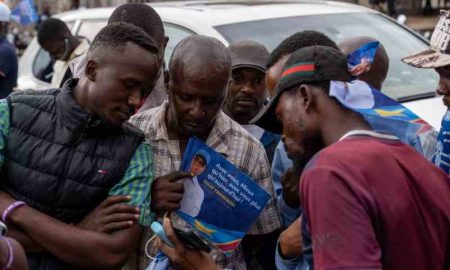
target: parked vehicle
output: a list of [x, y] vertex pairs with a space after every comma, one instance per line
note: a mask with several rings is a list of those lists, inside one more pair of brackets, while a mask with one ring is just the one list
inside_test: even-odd
[[[401, 62], [400, 58], [420, 51], [428, 46], [427, 41], [417, 33], [380, 13], [361, 6], [341, 2], [315, 1], [243, 1], [207, 1], [151, 3], [160, 15], [164, 23], [165, 30], [170, 39], [166, 51], [165, 59], [168, 61], [173, 50], [177, 43], [186, 36], [197, 34], [215, 37], [227, 45], [232, 42], [242, 40], [254, 40], [262, 43], [271, 51], [285, 38], [296, 32], [304, 30], [316, 30], [324, 33], [337, 42], [352, 36], [370, 36], [380, 40], [385, 47], [390, 58], [390, 71], [382, 91], [398, 100], [438, 129], [445, 109], [439, 97], [435, 97], [435, 89], [439, 76], [432, 70], [415, 69]], [[40, 48], [35, 38], [26, 50], [19, 63], [19, 89], [45, 89], [51, 85], [39, 77], [40, 71], [49, 66], [50, 59], [47, 53]], [[91, 40], [106, 23], [114, 8], [95, 8], [67, 12], [55, 16], [65, 21], [73, 33]]]

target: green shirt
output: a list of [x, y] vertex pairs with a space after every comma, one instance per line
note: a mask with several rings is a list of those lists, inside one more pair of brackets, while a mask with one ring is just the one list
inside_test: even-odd
[[[149, 226], [154, 219], [153, 214], [150, 209], [150, 190], [153, 177], [153, 160], [151, 154], [150, 146], [144, 142], [139, 145], [135, 151], [133, 156], [124, 175], [118, 184], [117, 184], [110, 190], [109, 195], [130, 195], [131, 199], [130, 204], [137, 206], [140, 210], [140, 214], [139, 223], [144, 226]], [[0, 166], [2, 166], [4, 161], [4, 154], [6, 142], [8, 138], [10, 126], [10, 118], [8, 105], [6, 99], [0, 99]]]

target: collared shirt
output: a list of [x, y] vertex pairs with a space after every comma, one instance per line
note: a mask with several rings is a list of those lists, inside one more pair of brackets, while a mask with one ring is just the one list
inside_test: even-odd
[[58, 88], [60, 85], [65, 73], [69, 66], [69, 62], [73, 59], [83, 54], [87, 51], [89, 47], [89, 43], [88, 40], [83, 38], [80, 43], [71, 54], [68, 60], [66, 61], [58, 60], [54, 63], [53, 68], [53, 74], [51, 83], [52, 87]]
[[[140, 214], [139, 223], [144, 226], [149, 226], [153, 220], [153, 215], [150, 210], [150, 196], [149, 198], [151, 183], [153, 179], [152, 166], [153, 165], [150, 148], [147, 143], [141, 143], [135, 151], [135, 152], [124, 175], [119, 183], [114, 186], [110, 191], [110, 195], [131, 195], [131, 200], [129, 203], [140, 208]], [[0, 99], [0, 166], [2, 166], [5, 158], [4, 155], [5, 148], [9, 133], [10, 127], [10, 115], [8, 105], [6, 99]]]
[[241, 126], [257, 139], [261, 142], [265, 149], [265, 151], [269, 161], [269, 164], [272, 164], [274, 158], [274, 154], [276, 150], [277, 146], [280, 141], [281, 137], [280, 135], [269, 132], [255, 125], [254, 125], [248, 124], [250, 125], [243, 125]]
[[[237, 123], [232, 120], [221, 111], [220, 111], [205, 143], [222, 155], [229, 161], [242, 171], [246, 173], [271, 195], [271, 200], [270, 200], [258, 219], [248, 232], [251, 235], [260, 235], [270, 233], [280, 228], [281, 224], [276, 199], [269, 168], [269, 164], [263, 146]], [[130, 120], [132, 124], [143, 130], [154, 154], [154, 170], [155, 178], [162, 176], [175, 171], [179, 170], [182, 157], [180, 151], [178, 140], [170, 140], [168, 134], [165, 119], [165, 113], [168, 106], [166, 102], [160, 106], [141, 113], [135, 116]], [[221, 254], [212, 254], [215, 259], [216, 263], [222, 267], [233, 269], [246, 269], [241, 246], [229, 258]], [[144, 269], [148, 266], [149, 262], [145, 254], [144, 248], [146, 243], [151, 236], [150, 229], [146, 229], [142, 241], [138, 257], [132, 258], [128, 265], [132, 269]]]
[[271, 168], [271, 171], [273, 179], [273, 183], [277, 196], [277, 200], [279, 208], [281, 212], [283, 224], [286, 228], [292, 223], [300, 216], [301, 212], [301, 208], [290, 208], [284, 200], [282, 193], [281, 177], [287, 170], [293, 166], [292, 161], [288, 157], [286, 152], [282, 141], [280, 141], [275, 151], [273, 161]]

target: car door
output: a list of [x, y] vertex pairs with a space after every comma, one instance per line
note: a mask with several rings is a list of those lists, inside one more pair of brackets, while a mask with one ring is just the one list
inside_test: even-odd
[[[37, 38], [34, 38], [25, 51], [20, 60], [19, 65], [19, 72], [18, 85], [17, 89], [21, 90], [32, 89], [37, 90], [50, 88], [51, 77], [53, 72], [53, 65], [52, 60], [49, 54], [44, 50], [40, 46], [37, 41]], [[76, 21], [68, 21], [66, 23], [69, 29], [73, 32], [73, 27], [79, 23]]]

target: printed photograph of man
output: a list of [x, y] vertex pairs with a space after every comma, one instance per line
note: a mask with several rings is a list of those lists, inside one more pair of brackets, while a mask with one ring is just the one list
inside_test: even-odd
[[199, 154], [196, 154], [193, 159], [190, 168], [190, 172], [195, 176], [196, 176], [202, 173], [206, 167], [207, 163], [206, 159], [203, 155]]
[[208, 163], [209, 159], [209, 154], [204, 151], [200, 150], [193, 157], [190, 167], [189, 172], [195, 176], [191, 179], [185, 179], [183, 183], [184, 188], [184, 192], [183, 197], [180, 203], [180, 207], [179, 211], [181, 211], [186, 214], [192, 217], [197, 217], [201, 209], [202, 204], [204, 199], [204, 192], [199, 183], [197, 177], [199, 175], [204, 171]]

